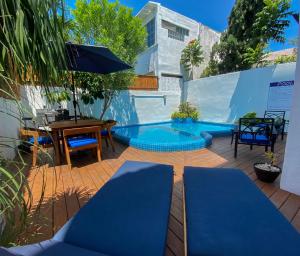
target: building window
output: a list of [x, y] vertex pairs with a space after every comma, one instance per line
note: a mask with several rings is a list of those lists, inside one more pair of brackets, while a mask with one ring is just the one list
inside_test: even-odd
[[147, 39], [147, 43], [148, 47], [150, 47], [155, 44], [155, 19], [153, 18], [152, 20], [147, 23], [146, 28], [148, 34]]
[[162, 28], [164, 28], [168, 30], [168, 37], [176, 40], [183, 41], [184, 41], [185, 37], [185, 36], [189, 36], [189, 30], [176, 25], [164, 20], [162, 20]]

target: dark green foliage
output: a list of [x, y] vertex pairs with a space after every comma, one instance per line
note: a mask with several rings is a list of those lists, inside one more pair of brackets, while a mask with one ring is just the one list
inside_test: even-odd
[[[121, 5], [118, 1], [112, 2], [105, 0], [76, 0], [76, 9], [73, 11], [74, 19], [73, 23], [68, 26], [68, 34], [70, 39], [75, 42], [96, 45], [102, 45], [107, 47], [122, 60], [131, 65], [134, 66], [138, 54], [142, 52], [145, 48], [146, 36], [146, 32], [140, 19], [134, 16], [131, 9]], [[135, 76], [133, 69], [128, 71], [120, 72], [107, 75], [102, 75], [76, 72], [75, 77], [76, 86], [82, 89], [82, 99], [85, 104], [92, 104], [95, 100], [100, 99], [104, 100], [100, 112], [100, 120], [102, 118], [111, 103], [112, 99], [117, 95], [119, 91], [127, 89], [132, 83]]]
[[262, 57], [265, 53], [264, 49], [260, 46], [266, 46], [269, 41], [273, 40], [277, 42], [284, 42], [285, 38], [283, 37], [285, 28], [289, 26], [288, 16], [292, 13], [289, 11], [290, 5], [290, 0], [237, 0], [232, 10], [228, 22], [228, 29], [222, 34], [220, 43], [215, 45], [212, 53], [208, 67], [203, 72], [202, 77], [207, 76], [237, 71], [247, 69], [253, 66], [260, 66], [262, 63]]

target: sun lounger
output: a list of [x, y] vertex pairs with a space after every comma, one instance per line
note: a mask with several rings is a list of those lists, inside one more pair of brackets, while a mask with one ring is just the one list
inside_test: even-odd
[[31, 256], [35, 255], [48, 256], [65, 256], [69, 255], [76, 256], [97, 256], [110, 255], [131, 256], [164, 255], [166, 242], [169, 215], [172, 195], [173, 177], [173, 169], [171, 166], [152, 163], [137, 162], [127, 161], [113, 176], [78, 213], [65, 224], [52, 239], [44, 242], [32, 245], [11, 248], [7, 250], [15, 255]]
[[284, 255], [293, 256], [300, 255], [300, 235], [281, 213], [280, 213], [272, 203], [242, 171], [234, 169], [202, 168], [186, 167], [184, 171], [184, 183], [186, 243], [186, 251], [187, 255], [197, 255], [248, 256]]

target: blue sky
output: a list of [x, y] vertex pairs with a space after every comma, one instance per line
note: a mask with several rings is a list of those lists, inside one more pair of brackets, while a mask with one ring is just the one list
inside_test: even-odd
[[[200, 22], [220, 32], [224, 30], [227, 26], [227, 19], [234, 4], [235, 0], [169, 0], [156, 0], [164, 6], [175, 11]], [[298, 26], [292, 17], [291, 22], [289, 29], [288, 27], [285, 32], [287, 40], [286, 44], [282, 44], [271, 42], [270, 45], [270, 50], [278, 50], [293, 47], [289, 42], [289, 40], [298, 37]], [[122, 4], [132, 8], [135, 14], [149, 1], [145, 0], [119, 0]], [[291, 9], [296, 12], [300, 12], [300, 0], [292, 0], [292, 5]], [[67, 4], [72, 8], [74, 8], [75, 0], [66, 0]]]

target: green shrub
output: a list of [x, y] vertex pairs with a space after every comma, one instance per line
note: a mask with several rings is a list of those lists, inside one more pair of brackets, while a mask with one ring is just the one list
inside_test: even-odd
[[175, 118], [182, 119], [187, 118], [188, 117], [186, 113], [184, 113], [176, 111], [177, 112], [174, 112], [171, 116], [172, 119], [177, 119]]
[[191, 106], [189, 102], [185, 102], [185, 103], [180, 104], [178, 108], [180, 110], [173, 113], [172, 113], [171, 117], [172, 119], [179, 118], [191, 118], [196, 121], [197, 120], [198, 120], [200, 115], [198, 111], [195, 107]]
[[256, 112], [250, 112], [246, 113], [243, 117], [244, 118], [256, 118], [257, 116]]
[[197, 121], [199, 118], [199, 112], [197, 111], [193, 111], [190, 115], [191, 118], [195, 121]]

